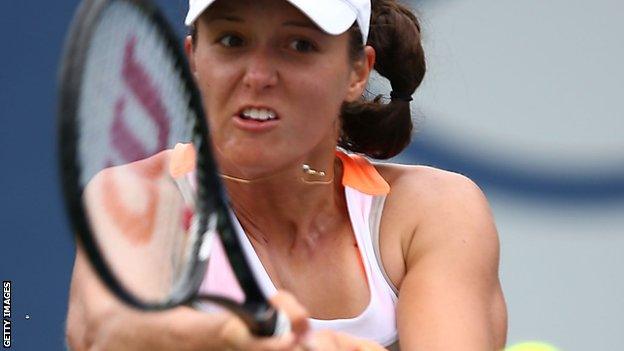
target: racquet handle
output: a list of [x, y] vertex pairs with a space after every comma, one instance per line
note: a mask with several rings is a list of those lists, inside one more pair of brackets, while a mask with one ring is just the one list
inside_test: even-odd
[[274, 331], [273, 336], [277, 336], [284, 335], [290, 332], [291, 330], [291, 325], [290, 321], [288, 317], [283, 311], [279, 310], [277, 310], [277, 315], [275, 327]]

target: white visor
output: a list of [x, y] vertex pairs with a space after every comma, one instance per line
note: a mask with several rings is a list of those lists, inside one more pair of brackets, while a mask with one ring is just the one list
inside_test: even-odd
[[[361, 31], [364, 45], [366, 43], [370, 26], [371, 6], [370, 0], [286, 0], [291, 4], [300, 10], [322, 30], [327, 33], [333, 35], [338, 35], [347, 31], [356, 21]], [[189, 10], [184, 23], [188, 26], [192, 25], [197, 19], [215, 0], [189, 0]]]

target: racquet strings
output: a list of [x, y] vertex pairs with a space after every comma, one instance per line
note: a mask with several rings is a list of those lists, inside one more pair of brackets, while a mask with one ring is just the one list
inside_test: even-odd
[[194, 176], [194, 151], [191, 144], [197, 116], [190, 104], [191, 95], [181, 72], [182, 67], [169, 42], [164, 39], [161, 28], [137, 7], [125, 1], [110, 1], [99, 16], [85, 53], [77, 113], [76, 139], [83, 199], [92, 232], [108, 266], [126, 289], [143, 301], [151, 303], [164, 303], [184, 283], [193, 260], [193, 251], [198, 239]]
[[[74, 226], [94, 266], [102, 279], [117, 296], [134, 306], [146, 309], [163, 309], [186, 303], [215, 303], [238, 314], [255, 335], [282, 334], [290, 328], [285, 315], [273, 309], [267, 301], [245, 256], [237, 230], [229, 217], [227, 202], [210, 149], [207, 128], [199, 97], [176, 39], [157, 9], [147, 0], [84, 0], [71, 30], [62, 68], [61, 103], [61, 163], [66, 200]], [[203, 284], [210, 281], [210, 272], [216, 273], [212, 284]], [[235, 297], [231, 293], [233, 288], [239, 289]]]

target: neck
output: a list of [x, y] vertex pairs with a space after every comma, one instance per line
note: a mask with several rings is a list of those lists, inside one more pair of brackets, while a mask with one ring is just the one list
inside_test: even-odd
[[282, 248], [290, 251], [301, 248], [312, 250], [323, 238], [344, 223], [341, 213], [345, 213], [344, 191], [341, 183], [342, 173], [342, 163], [332, 155], [331, 159], [315, 161], [310, 167], [317, 171], [325, 171], [325, 176], [305, 174], [302, 170], [302, 162], [269, 177], [262, 177], [245, 182], [229, 179], [224, 179], [235, 212], [247, 234], [255, 245], [269, 246], [273, 248]]

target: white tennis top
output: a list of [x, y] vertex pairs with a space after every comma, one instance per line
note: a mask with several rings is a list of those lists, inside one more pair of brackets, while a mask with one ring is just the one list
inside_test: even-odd
[[[346, 333], [358, 337], [374, 341], [392, 350], [398, 350], [398, 334], [396, 324], [396, 315], [397, 291], [389, 279], [381, 263], [379, 252], [379, 223], [386, 195], [373, 195], [365, 193], [351, 186], [345, 185], [345, 194], [350, 220], [365, 271], [371, 298], [366, 308], [357, 317], [346, 319], [336, 319], [328, 320], [310, 319], [310, 323], [313, 330], [329, 329]], [[233, 273], [222, 247], [221, 243], [216, 240], [205, 277], [199, 292], [216, 294], [228, 296], [238, 301], [244, 301], [244, 295]], [[277, 290], [263, 266], [246, 234], [237, 219], [232, 215], [233, 221], [247, 258], [263, 292], [268, 296], [274, 295]]]

